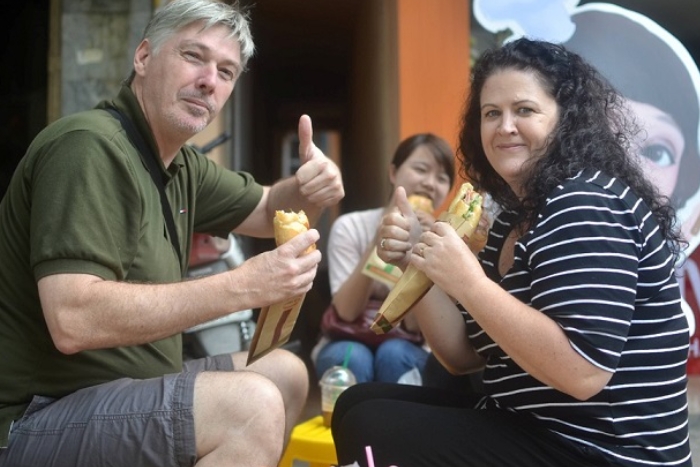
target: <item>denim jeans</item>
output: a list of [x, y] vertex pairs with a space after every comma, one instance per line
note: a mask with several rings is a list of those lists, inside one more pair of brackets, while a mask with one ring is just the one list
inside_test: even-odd
[[360, 342], [345, 340], [331, 341], [319, 351], [315, 365], [317, 376], [319, 380], [325, 371], [335, 365], [343, 365], [348, 346], [352, 345], [348, 366], [355, 376], [358, 383], [377, 381], [395, 383], [405, 373], [416, 367], [422, 374], [428, 357], [428, 352], [420, 346], [403, 339], [390, 339], [382, 343], [375, 351]]

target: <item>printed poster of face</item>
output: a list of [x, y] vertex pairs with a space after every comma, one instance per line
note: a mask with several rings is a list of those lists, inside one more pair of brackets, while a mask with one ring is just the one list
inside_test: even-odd
[[643, 166], [649, 178], [656, 183], [661, 193], [669, 197], [677, 211], [682, 233], [689, 243], [685, 259], [679, 266], [681, 288], [691, 329], [691, 346], [688, 373], [700, 374], [700, 333], [696, 325], [700, 320], [700, 195], [700, 74], [694, 60], [678, 39], [651, 19], [636, 12], [609, 3], [594, 3], [578, 6], [579, 0], [474, 0], [474, 17], [485, 30], [500, 34], [507, 29], [513, 34], [505, 40], [526, 36], [558, 42], [582, 56], [608, 78], [627, 100], [628, 107], [643, 129], [636, 142]]

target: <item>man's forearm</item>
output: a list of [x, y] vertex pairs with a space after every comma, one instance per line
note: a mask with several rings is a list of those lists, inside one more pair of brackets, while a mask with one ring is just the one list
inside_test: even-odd
[[243, 294], [234, 297], [227, 273], [171, 284], [142, 284], [106, 281], [94, 276], [77, 274], [60, 274], [46, 277], [39, 281], [39, 290], [46, 320], [54, 342], [60, 351], [69, 354], [89, 349], [108, 348], [143, 344], [171, 336], [199, 323], [220, 317], [232, 312], [252, 307]]

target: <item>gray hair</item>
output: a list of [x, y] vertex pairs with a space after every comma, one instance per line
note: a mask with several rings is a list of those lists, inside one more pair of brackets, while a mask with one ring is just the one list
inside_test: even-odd
[[[241, 65], [244, 70], [248, 61], [254, 53], [255, 48], [249, 25], [248, 11], [241, 7], [237, 0], [230, 5], [216, 0], [174, 0], [157, 11], [146, 27], [142, 40], [149, 40], [154, 54], [157, 54], [161, 46], [176, 33], [183, 28], [195, 22], [202, 22], [202, 30], [219, 25], [223, 25], [230, 29], [229, 37], [233, 40], [237, 40], [240, 46], [241, 56]], [[129, 81], [133, 79], [134, 73], [133, 71]]]

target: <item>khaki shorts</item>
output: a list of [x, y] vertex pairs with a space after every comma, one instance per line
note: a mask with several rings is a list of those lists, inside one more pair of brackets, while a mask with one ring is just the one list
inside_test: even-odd
[[183, 372], [145, 380], [123, 379], [83, 389], [60, 399], [35, 396], [22, 419], [16, 421], [11, 429], [8, 448], [0, 450], [0, 467], [97, 467], [104, 466], [145, 467], [192, 467], [197, 459], [195, 440], [193, 412], [194, 380], [199, 372], [206, 371], [233, 371], [233, 365], [229, 354], [184, 363]]

